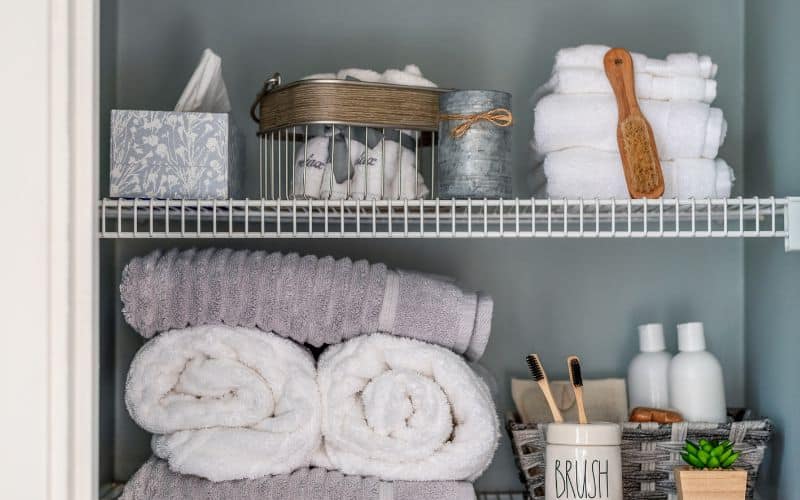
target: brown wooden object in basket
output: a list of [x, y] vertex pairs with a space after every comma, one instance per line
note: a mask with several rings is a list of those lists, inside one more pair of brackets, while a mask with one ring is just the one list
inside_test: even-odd
[[611, 48], [604, 57], [604, 68], [618, 103], [618, 118], [617, 139], [628, 190], [632, 198], [657, 198], [662, 196], [664, 191], [664, 180], [653, 133], [650, 126], [639, 107], [635, 92], [633, 61], [629, 52], [621, 48]]
[[340, 124], [433, 131], [438, 128], [439, 95], [446, 89], [407, 86], [344, 80], [303, 80], [283, 85], [271, 86], [270, 81], [275, 82], [278, 77], [274, 76], [259, 94], [251, 110], [251, 115], [259, 124], [259, 134], [286, 127], [304, 124]]

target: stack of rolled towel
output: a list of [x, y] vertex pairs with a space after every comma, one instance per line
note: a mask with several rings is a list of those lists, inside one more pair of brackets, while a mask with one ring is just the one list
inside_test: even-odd
[[[307, 128], [309, 140], [295, 150], [293, 170], [293, 192], [295, 196], [312, 199], [356, 199], [361, 200], [422, 198], [430, 192], [419, 170], [416, 148], [420, 137], [420, 131], [322, 125], [312, 125]], [[408, 65], [403, 69], [388, 69], [382, 73], [367, 69], [350, 68], [341, 70], [337, 73], [326, 73], [310, 75], [303, 79], [335, 79], [427, 87], [437, 87], [434, 83], [424, 77], [416, 65]], [[297, 132], [305, 135], [306, 127], [300, 127]]]
[[[385, 265], [288, 254], [210, 249], [160, 252], [132, 260], [124, 270], [121, 288], [124, 316], [130, 325], [149, 340], [135, 356], [128, 374], [124, 401], [133, 420], [152, 434], [153, 457], [138, 470], [126, 486], [123, 499], [211, 498], [256, 499], [474, 499], [473, 481], [489, 466], [499, 438], [497, 414], [487, 385], [465, 361], [480, 358], [488, 340], [492, 309], [490, 297], [462, 290], [450, 280], [417, 273], [388, 270]], [[302, 343], [326, 347], [317, 360]]]
[[[546, 189], [547, 196], [561, 198], [629, 198], [617, 142], [617, 104], [603, 67], [603, 57], [610, 48], [596, 44], [558, 50], [551, 79], [534, 94], [534, 131], [532, 145], [535, 153], [534, 188], [539, 192]], [[665, 60], [651, 59], [641, 54], [632, 53], [636, 91], [642, 111], [652, 127], [664, 175], [665, 187], [664, 197], [699, 198], [729, 196], [734, 179], [732, 170], [724, 160], [716, 157], [725, 137], [727, 125], [721, 110], [710, 106], [716, 95], [716, 64], [707, 56], [690, 53], [669, 55]]]

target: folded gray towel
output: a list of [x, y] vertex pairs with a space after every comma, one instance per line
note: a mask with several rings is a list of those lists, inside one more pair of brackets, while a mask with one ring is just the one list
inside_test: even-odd
[[138, 470], [126, 485], [121, 500], [169, 500], [192, 499], [261, 500], [343, 500], [427, 500], [431, 499], [450, 500], [475, 500], [475, 493], [471, 483], [458, 481], [416, 482], [401, 481], [385, 482], [372, 477], [349, 476], [319, 468], [301, 469], [286, 475], [269, 476], [257, 479], [214, 482], [194, 476], [178, 474], [170, 470], [166, 462], [153, 457]]
[[481, 357], [488, 341], [493, 307], [492, 297], [474, 292], [465, 292], [450, 280], [414, 272], [388, 270], [385, 265], [345, 259], [252, 251], [210, 248], [206, 249], [156, 251], [146, 256], [134, 258], [124, 269], [120, 288], [124, 315], [128, 323], [144, 337], [149, 338], [159, 332], [177, 328], [221, 323], [270, 331], [315, 346], [338, 343], [358, 335], [379, 332], [412, 338], [440, 345], [475, 361]]

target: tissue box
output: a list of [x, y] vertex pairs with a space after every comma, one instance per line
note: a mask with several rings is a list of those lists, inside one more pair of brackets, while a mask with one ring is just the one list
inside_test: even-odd
[[243, 165], [243, 140], [227, 113], [211, 113], [127, 110], [111, 110], [111, 135], [110, 196], [124, 198], [219, 199], [240, 197]]

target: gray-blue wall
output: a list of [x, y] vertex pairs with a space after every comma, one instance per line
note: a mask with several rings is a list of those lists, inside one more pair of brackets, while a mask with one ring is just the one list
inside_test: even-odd
[[[658, 57], [676, 51], [697, 51], [711, 55], [720, 66], [718, 106], [724, 110], [730, 125], [723, 156], [742, 173], [744, 0], [534, 0], [501, 1], [469, 0], [382, 2], [371, 0], [297, 0], [290, 2], [183, 0], [119, 1], [114, 66], [102, 68], [114, 74], [114, 107], [171, 109], [205, 46], [220, 53], [237, 121], [248, 133], [249, 159], [255, 158], [254, 128], [246, 112], [265, 75], [279, 70], [289, 79], [344, 67], [369, 67], [380, 70], [416, 62], [428, 77], [444, 86], [504, 89], [514, 94], [517, 195], [527, 195], [524, 179], [530, 168], [527, 149], [533, 123], [527, 100], [535, 88], [547, 79], [557, 48], [593, 42], [627, 46]], [[230, 245], [363, 257], [395, 265], [453, 275], [469, 286], [488, 290], [497, 300], [492, 339], [483, 361], [502, 384], [497, 403], [501, 411], [511, 408], [508, 379], [526, 374], [522, 353], [537, 350], [554, 376], [565, 376], [563, 357], [573, 352], [582, 355], [588, 377], [622, 376], [636, 348], [635, 327], [641, 322], [660, 321], [667, 325], [670, 348], [675, 349], [674, 324], [695, 319], [706, 323], [710, 346], [724, 363], [729, 403], [744, 405], [744, 243], [735, 240], [563, 241], [236, 241]], [[118, 327], [102, 333], [116, 338], [116, 400], [103, 403], [102, 412], [114, 421], [114, 447], [104, 442], [102, 455], [114, 463], [114, 477], [124, 481], [147, 456], [149, 440], [128, 418], [122, 404], [122, 383], [131, 356], [141, 341], [117, 318]], [[479, 482], [480, 489], [521, 489], [505, 436], [490, 469]], [[158, 246], [157, 242], [115, 242], [105, 262], [118, 275], [121, 264]], [[258, 195], [256, 162], [250, 161], [250, 197]], [[778, 242], [764, 242], [765, 251], [781, 252]], [[185, 246], [209, 242], [182, 242]]]
[[[761, 489], [767, 498], [800, 498], [800, 399], [797, 385], [800, 368], [800, 253], [785, 254], [778, 246], [762, 241], [748, 241], [745, 245], [745, 270], [747, 402], [755, 409], [775, 420], [777, 434], [766, 464]], [[800, 143], [798, 139], [800, 132], [800, 33], [796, 25], [800, 15], [800, 3], [795, 0], [748, 0], [746, 8], [746, 120], [745, 147], [747, 192], [753, 195], [772, 196], [800, 195]]]

